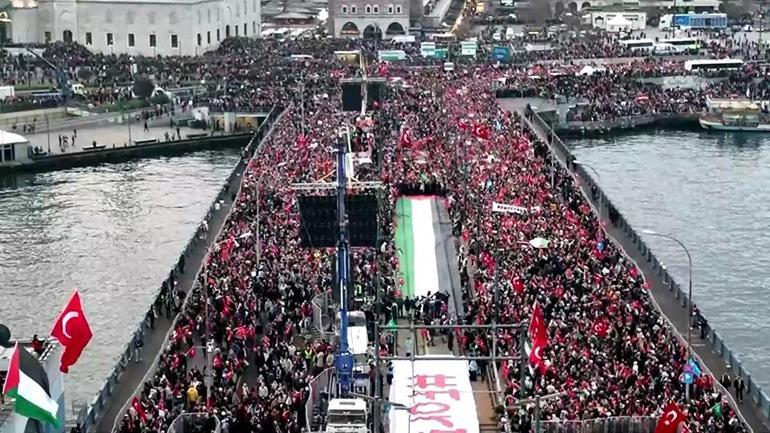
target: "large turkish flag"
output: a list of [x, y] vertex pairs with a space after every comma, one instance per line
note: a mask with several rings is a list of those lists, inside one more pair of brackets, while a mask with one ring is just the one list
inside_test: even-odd
[[63, 373], [67, 373], [70, 366], [76, 363], [83, 350], [92, 337], [92, 331], [82, 309], [80, 296], [78, 291], [75, 291], [68, 302], [65, 308], [60, 314], [55, 323], [50, 335], [57, 339], [66, 348], [62, 354], [60, 369]]

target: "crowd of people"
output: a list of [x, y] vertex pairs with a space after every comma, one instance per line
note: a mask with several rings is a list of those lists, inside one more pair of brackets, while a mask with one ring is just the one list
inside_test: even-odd
[[[215, 51], [196, 57], [150, 57], [94, 54], [75, 44], [46, 45], [43, 56], [60, 65], [72, 78], [83, 77], [98, 90], [87, 96], [92, 104], [107, 104], [131, 95], [126, 86], [136, 74], [154, 76], [157, 85], [170, 88], [192, 83], [206, 87], [211, 110], [245, 110], [276, 106], [284, 113], [249, 163], [231, 211], [192, 292], [186, 295], [172, 280], [166, 283], [167, 316], [179, 315], [156, 371], [118, 424], [120, 433], [164, 432], [181, 412], [208, 412], [220, 418], [223, 432], [298, 433], [307, 427], [305, 408], [310, 378], [334, 364], [334, 343], [310, 333], [311, 298], [333, 288], [334, 255], [330, 249], [303, 249], [299, 242], [300, 220], [294, 182], [315, 182], [332, 174], [339, 125], [355, 121], [354, 148], [372, 155], [373, 166], [358, 168], [358, 181], [379, 180], [386, 185], [380, 219], [383, 244], [377, 249], [356, 249], [352, 261], [355, 290], [370, 294], [380, 287], [388, 304], [399, 303], [398, 253], [394, 247], [392, 213], [402, 185], [440, 185], [446, 193], [449, 212], [463, 246], [459, 262], [471, 266], [460, 269], [467, 287], [464, 323], [518, 323], [528, 319], [533, 303], [541, 304], [548, 327], [547, 369], [520, 383], [518, 365], [503, 363], [501, 372], [509, 401], [536, 393], [567, 392], [545, 403], [541, 416], [550, 421], [658, 414], [668, 401], [676, 400], [687, 410], [690, 431], [742, 433], [746, 428], [705, 375], [694, 385], [692, 401], [686, 403], [678, 376], [687, 360], [685, 351], [654, 306], [641, 274], [606, 237], [602, 224], [579, 193], [575, 179], [557, 163], [520, 114], [499, 108], [495, 93], [592, 101], [569, 112], [569, 120], [592, 121], [663, 112], [698, 112], [708, 97], [742, 94], [763, 95], [767, 88], [751, 65], [726, 80], [696, 89], [668, 88], [642, 80], [680, 74], [684, 64], [666, 58], [603, 66], [600, 71], [581, 75], [582, 64], [496, 65], [488, 61], [457, 64], [453, 72], [431, 67], [412, 68], [410, 62], [431, 66], [419, 53], [419, 44], [398, 45], [408, 53], [408, 63], [383, 65], [376, 60], [376, 49], [393, 48], [389, 43], [318, 38], [279, 41], [230, 38]], [[367, 74], [383, 76], [394, 83], [368, 119], [358, 119], [340, 110], [340, 79], [363, 75], [362, 63]], [[567, 39], [560, 58], [624, 56], [615, 43]], [[490, 332], [466, 330], [456, 340], [465, 353], [490, 354]], [[42, 80], [54, 81], [52, 71], [6, 56], [1, 59], [6, 76], [22, 80], [20, 71], [36, 68]], [[502, 421], [521, 433], [531, 431], [532, 408], [504, 409]], [[423, 323], [447, 324], [446, 303], [419, 302]], [[498, 331], [498, 355], [518, 353], [518, 332]], [[530, 210], [524, 214], [503, 216], [490, 212], [492, 202], [510, 203]], [[520, 246], [536, 236], [551, 240], [547, 250]], [[335, 51], [362, 49], [363, 62], [335, 56]], [[496, 271], [502, 279], [502, 299], [496, 300], [491, 286]], [[210, 371], [206, 371], [205, 344], [214, 342]], [[525, 59], [537, 62], [549, 57], [542, 53]]]

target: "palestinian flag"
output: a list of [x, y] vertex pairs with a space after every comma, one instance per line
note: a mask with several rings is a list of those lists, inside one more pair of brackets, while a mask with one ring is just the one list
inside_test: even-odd
[[51, 398], [47, 374], [36, 358], [17, 342], [10, 362], [4, 387], [3, 394], [14, 399], [14, 411], [23, 416], [52, 424], [58, 428], [61, 425], [57, 416], [59, 407], [58, 403]]
[[396, 205], [396, 221], [395, 244], [398, 252], [400, 277], [403, 282], [401, 289], [402, 297], [413, 299], [437, 293], [439, 289], [439, 277], [438, 258], [443, 252], [436, 250], [444, 247], [443, 243], [438, 241], [436, 234], [438, 215], [434, 206], [435, 198], [430, 196], [411, 196], [399, 198]]

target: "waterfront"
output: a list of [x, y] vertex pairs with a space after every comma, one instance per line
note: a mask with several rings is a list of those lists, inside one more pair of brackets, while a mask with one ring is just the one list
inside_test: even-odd
[[722, 134], [660, 130], [616, 136], [612, 138], [571, 140], [570, 144], [578, 160], [589, 164], [598, 171], [602, 188], [672, 273], [683, 288], [687, 287], [687, 260], [681, 249], [674, 243], [657, 237], [641, 234], [641, 229], [650, 229], [675, 236], [690, 248], [694, 263], [694, 301], [704, 312], [710, 323], [725, 339], [757, 381], [764, 387], [770, 386], [770, 354], [765, 350], [770, 339], [770, 326], [765, 319], [770, 311], [770, 296], [765, 289], [770, 283], [769, 260], [764, 253], [770, 246], [770, 239], [765, 234], [765, 219], [770, 213], [770, 135]]
[[39, 174], [26, 174], [0, 180], [0, 291], [4, 301], [0, 306], [0, 322], [7, 324], [16, 336], [47, 335], [56, 315], [74, 288], [80, 289], [95, 337], [67, 379], [67, 413], [70, 417], [71, 401], [89, 401], [102, 384], [166, 276], [238, 159], [238, 148], [190, 153], [181, 157], [147, 159]]

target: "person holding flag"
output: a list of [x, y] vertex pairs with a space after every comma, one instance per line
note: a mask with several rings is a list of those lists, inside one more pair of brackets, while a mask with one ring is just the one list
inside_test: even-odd
[[86, 346], [92, 338], [92, 331], [83, 311], [79, 292], [76, 290], [72, 295], [66, 306], [55, 322], [50, 335], [58, 340], [61, 345], [66, 347], [61, 356], [60, 372], [68, 373], [69, 367], [75, 364]]
[[[686, 425], [686, 417], [676, 403], [672, 401], [663, 410], [663, 412], [659, 418], [654, 433], [680, 433], [687, 428]], [[681, 424], [683, 428], [679, 429]]]
[[528, 329], [528, 339], [525, 348], [530, 359], [530, 363], [536, 367], [541, 374], [544, 374], [547, 369], [547, 364], [543, 357], [542, 352], [548, 345], [547, 329], [544, 320], [542, 310], [537, 301], [533, 307], [530, 323]]

